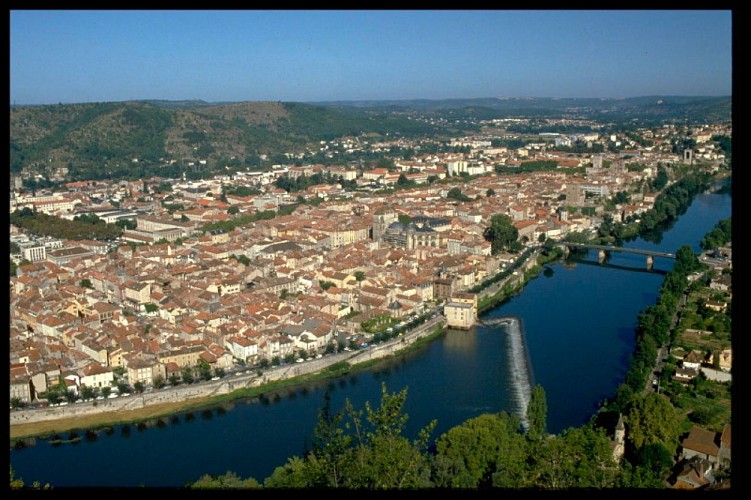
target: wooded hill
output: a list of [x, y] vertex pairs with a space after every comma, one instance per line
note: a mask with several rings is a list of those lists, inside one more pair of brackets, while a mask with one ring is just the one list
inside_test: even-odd
[[[50, 179], [67, 169], [64, 180], [105, 179], [134, 179], [153, 176], [180, 177], [190, 163], [206, 162], [206, 174], [229, 167], [264, 169], [275, 163], [291, 163], [289, 155], [320, 154], [320, 142], [346, 137], [367, 137], [370, 142], [426, 137], [447, 142], [450, 138], [480, 131], [478, 120], [511, 117], [570, 117], [608, 123], [617, 129], [647, 126], [671, 121], [689, 125], [705, 122], [730, 121], [731, 97], [655, 97], [622, 99], [565, 99], [541, 98], [421, 100], [336, 102], [317, 104], [270, 102], [210, 103], [200, 101], [141, 101], [21, 106], [12, 106], [10, 117], [11, 173], [36, 173]], [[531, 123], [528, 132], [551, 131]]]
[[[142, 169], [146, 175], [172, 160], [181, 166], [202, 160], [213, 163], [261, 166], [260, 155], [267, 155], [272, 162], [275, 154], [317, 151], [321, 141], [370, 133], [374, 140], [403, 137], [438, 136], [458, 131], [453, 127], [441, 127], [388, 112], [356, 109], [337, 109], [304, 104], [272, 102], [253, 102], [213, 105], [197, 102], [181, 102], [177, 105], [162, 101], [148, 102], [135, 102], [92, 103], [13, 107], [11, 111], [11, 172], [28, 171], [51, 175], [60, 167], [67, 167], [69, 180], [108, 178], [137, 178]], [[167, 171], [162, 176], [170, 176], [176, 173]]]

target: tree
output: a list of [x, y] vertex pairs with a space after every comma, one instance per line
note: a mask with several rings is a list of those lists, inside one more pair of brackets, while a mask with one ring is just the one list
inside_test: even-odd
[[114, 224], [122, 229], [127, 229], [132, 230], [136, 229], [137, 225], [136, 221], [132, 219], [120, 219], [114, 222]]
[[348, 452], [352, 445], [352, 436], [345, 433], [345, 429], [341, 427], [343, 416], [343, 411], [332, 413], [330, 406], [331, 395], [328, 389], [324, 395], [324, 403], [318, 414], [318, 420], [314, 430], [312, 444], [313, 448], [309, 460], [315, 462], [319, 477], [313, 481], [320, 486], [329, 487], [336, 487], [341, 486], [347, 466]]
[[235, 215], [239, 213], [239, 207], [238, 207], [234, 205], [232, 206], [230, 206], [227, 210], [227, 214], [231, 215]]
[[518, 232], [517, 228], [513, 226], [513, 221], [507, 214], [496, 214], [491, 217], [490, 226], [485, 229], [484, 234], [485, 239], [491, 242], [491, 251], [493, 255], [511, 248], [513, 243], [517, 241], [518, 237]]
[[627, 436], [636, 449], [649, 445], [656, 444], [662, 445], [669, 449], [674, 449], [677, 443], [677, 439], [680, 429], [676, 412], [669, 399], [663, 395], [651, 392], [644, 396], [635, 396], [630, 405], [627, 415]]
[[202, 359], [199, 359], [198, 369], [201, 377], [204, 381], [209, 381], [212, 377], [211, 368], [208, 362]]
[[376, 167], [379, 168], [385, 168], [389, 170], [390, 171], [394, 169], [395, 165], [393, 160], [388, 158], [382, 158], [377, 161]]
[[426, 452], [430, 435], [435, 427], [436, 421], [430, 423], [418, 433], [418, 437], [412, 442], [401, 435], [409, 417], [403, 410], [407, 394], [406, 387], [397, 393], [391, 394], [387, 392], [385, 384], [381, 385], [381, 406], [373, 409], [369, 402], [365, 403], [365, 423], [362, 419], [363, 413], [354, 410], [348, 400], [344, 406], [355, 430], [355, 449], [351, 468], [344, 479], [343, 485], [348, 488], [387, 489], [411, 489], [427, 486], [429, 482], [429, 462]]
[[159, 310], [159, 306], [157, 304], [151, 303], [145, 303], [144, 306], [145, 312], [151, 314], [156, 312]]
[[193, 370], [191, 366], [184, 366], [181, 371], [181, 375], [182, 381], [188, 384], [193, 384], [194, 380]]
[[494, 487], [519, 487], [522, 483], [526, 459], [526, 446], [524, 437], [519, 433], [520, 423], [518, 417], [503, 412], [499, 414], [484, 414], [466, 421], [443, 434], [436, 443], [436, 451], [433, 467], [434, 487], [466, 488], [475, 489], [489, 487], [491, 482]]
[[686, 275], [687, 275], [694, 271], [701, 269], [702, 265], [689, 245], [682, 245], [676, 252], [676, 259], [673, 271]]
[[496, 194], [495, 193], [494, 189], [491, 188], [487, 189], [486, 194], [487, 197], [491, 197]]
[[11, 464], [10, 467], [10, 490], [25, 489], [32, 489], [36, 490], [41, 489], [52, 489], [48, 482], [43, 487], [40, 482], [36, 481], [30, 486], [26, 486], [22, 478], [15, 476], [15, 472]]
[[447, 196], [448, 199], [454, 199], [460, 201], [466, 202], [467, 201], [471, 201], [471, 198], [463, 193], [458, 187], [453, 187], [448, 191]]
[[264, 483], [264, 487], [291, 488], [339, 487], [350, 489], [412, 489], [429, 486], [430, 466], [427, 450], [430, 434], [436, 425], [435, 420], [419, 431], [416, 439], [411, 441], [401, 435], [408, 418], [403, 409], [406, 396], [406, 388], [395, 394], [388, 394], [383, 383], [381, 393], [381, 405], [377, 408], [372, 408], [369, 402], [365, 402], [365, 410], [355, 410], [350, 401], [346, 400], [343, 412], [332, 414], [326, 403], [320, 412], [314, 438], [314, 449], [303, 458], [291, 457], [284, 466], [278, 467]]
[[51, 405], [55, 405], [59, 404], [62, 400], [62, 395], [58, 392], [49, 392], [47, 396], [47, 400]]
[[396, 182], [397, 187], [401, 187], [404, 188], [413, 186], [416, 183], [412, 180], [408, 179], [404, 173], [401, 173], [398, 178], [397, 183]]
[[533, 440], [541, 439], [547, 435], [546, 425], [547, 411], [546, 395], [544, 389], [538, 384], [533, 388], [526, 411], [526, 416], [529, 424], [528, 435]]
[[297, 456], [293, 456], [282, 466], [277, 467], [269, 477], [264, 480], [264, 488], [301, 489], [310, 487], [310, 479], [308, 476], [308, 462]]
[[224, 474], [217, 476], [207, 475], [201, 476], [196, 482], [188, 483], [187, 487], [191, 489], [260, 489], [261, 485], [253, 478], [241, 479], [235, 472], [229, 471]]
[[354, 274], [354, 276], [357, 282], [361, 282], [364, 281], [366, 276], [364, 271], [356, 271]]
[[325, 291], [334, 286], [335, 286], [335, 283], [328, 281], [323, 280], [319, 280], [319, 286]]
[[639, 448], [634, 458], [634, 466], [642, 469], [640, 474], [642, 478], [651, 477], [654, 484], [658, 485], [663, 482], [668, 476], [673, 465], [672, 453], [662, 444], [653, 443]]
[[553, 435], [539, 443], [534, 453], [530, 452], [531, 470], [531, 485], [548, 489], [593, 488], [605, 488], [612, 487], [618, 477], [618, 471], [612, 459], [612, 451], [609, 438], [601, 428], [595, 429], [588, 424], [579, 428], [565, 429], [561, 435]]
[[138, 381], [134, 383], [134, 386], [133, 386], [136, 393], [141, 393], [144, 391], [145, 387], [142, 381]]

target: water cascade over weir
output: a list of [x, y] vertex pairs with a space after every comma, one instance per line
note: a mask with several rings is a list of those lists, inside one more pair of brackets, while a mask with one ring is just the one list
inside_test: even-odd
[[513, 405], [514, 413], [520, 418], [523, 428], [527, 431], [529, 424], [526, 413], [534, 385], [534, 378], [531, 361], [524, 336], [520, 319], [515, 317], [503, 317], [482, 321], [483, 325], [502, 327], [506, 334], [508, 365], [511, 373]]

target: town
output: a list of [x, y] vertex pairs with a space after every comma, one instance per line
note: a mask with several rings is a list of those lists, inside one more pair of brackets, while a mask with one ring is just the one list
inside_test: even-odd
[[[357, 169], [351, 166], [277, 165], [265, 172], [239, 172], [203, 180], [153, 178], [134, 181], [84, 181], [64, 183], [66, 190], [31, 192], [23, 189], [19, 177], [12, 179], [11, 214], [46, 214], [68, 220], [87, 218], [113, 224], [124, 221], [122, 235], [109, 241], [42, 237], [11, 224], [12, 264], [18, 267], [11, 279], [11, 394], [21, 402], [32, 403], [62, 376], [73, 395], [113, 387], [118, 379], [142, 389], [185, 377], [184, 369], [201, 367], [213, 376], [244, 366], [269, 366], [366, 344], [372, 335], [434, 309], [446, 313], [449, 327], [470, 328], [477, 316], [460, 297], [515, 259], [510, 252], [493, 252], [485, 233], [494, 214], [507, 214], [517, 231], [520, 248], [562, 238], [571, 232], [593, 233], [605, 218], [617, 222], [635, 221], [653, 205], [656, 195], [648, 182], [673, 164], [700, 164], [716, 170], [725, 157], [711, 137], [731, 134], [728, 124], [692, 129], [695, 148], [678, 154], [670, 148], [677, 131], [674, 126], [639, 131], [649, 144], [630, 136], [540, 134], [540, 140], [515, 149], [493, 146], [494, 137], [464, 137], [451, 143], [467, 152], [431, 154], [394, 162], [390, 168]], [[294, 193], [277, 186], [315, 176], [336, 177], [344, 182], [314, 184]], [[602, 153], [573, 153], [556, 150], [576, 141]], [[321, 149], [354, 148], [362, 141], [347, 139], [324, 144]], [[508, 173], [526, 165], [547, 166], [543, 169]], [[377, 150], [392, 144], [373, 144]]]
[[[179, 385], [307, 362], [305, 373], [339, 353], [354, 352], [405, 333], [424, 321], [454, 329], [471, 329], [478, 319], [478, 293], [493, 277], [517, 264], [521, 250], [532, 250], [577, 234], [589, 240], [605, 225], [637, 223], [653, 207], [660, 190], [675, 181], [674, 168], [717, 172], [725, 163], [724, 151], [713, 138], [732, 135], [728, 124], [687, 129], [670, 125], [628, 134], [542, 134], [516, 149], [498, 145], [497, 136], [464, 137], [450, 142], [455, 151], [412, 156], [363, 169], [353, 165], [291, 163], [199, 179], [154, 177], [132, 181], [99, 180], [60, 182], [61, 188], [29, 190], [19, 175], [11, 178], [11, 408], [43, 408], [118, 398]], [[719, 358], [719, 380], [730, 371], [730, 347], [716, 352], [689, 351], [674, 379], [686, 383], [697, 376], [705, 354]], [[357, 148], [384, 150], [397, 145], [355, 138], [322, 143], [320, 151], [349, 152]], [[487, 231], [499, 214], [514, 228], [512, 244], [497, 248]], [[64, 235], [68, 220], [120, 230], [115, 236]], [[728, 254], [716, 254], [711, 263], [720, 271], [729, 264]], [[398, 140], [399, 148], [421, 149], [421, 141]], [[711, 287], [728, 290], [729, 276], [721, 275]], [[691, 148], [675, 149], [689, 132]], [[692, 434], [686, 441], [687, 450], [697, 438]], [[714, 299], [707, 307], [727, 307]]]

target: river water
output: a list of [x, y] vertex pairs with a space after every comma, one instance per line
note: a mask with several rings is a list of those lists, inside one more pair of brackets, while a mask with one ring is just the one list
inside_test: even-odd
[[[554, 433], [585, 423], [624, 379], [634, 344], [634, 333], [638, 312], [655, 303], [664, 274], [646, 271], [645, 255], [613, 253], [606, 265], [599, 265], [593, 250], [583, 262], [556, 263], [526, 285], [524, 291], [481, 317], [487, 323], [468, 332], [448, 330], [441, 338], [420, 349], [361, 373], [301, 388], [284, 390], [261, 401], [255, 399], [167, 418], [159, 425], [114, 427], [109, 431], [99, 431], [71, 444], [54, 444], [38, 438], [33, 445], [9, 451], [11, 466], [27, 484], [38, 481], [60, 487], [179, 487], [206, 474], [221, 474], [230, 471], [262, 481], [291, 456], [302, 455], [309, 443], [326, 390], [330, 391], [332, 411], [340, 410], [347, 399], [358, 409], [364, 409], [366, 400], [378, 406], [382, 383], [390, 393], [407, 388], [405, 411], [410, 417], [404, 434], [413, 437], [433, 419], [437, 420], [434, 439], [466, 420], [484, 413], [504, 411], [520, 413], [524, 397], [523, 384], [541, 384], [547, 396], [547, 431]], [[686, 243], [698, 252], [701, 239], [718, 221], [731, 216], [731, 195], [707, 193], [697, 196], [685, 214], [656, 243], [638, 239], [623, 246], [673, 252]], [[518, 319], [526, 353], [522, 364], [514, 353], [520, 350], [519, 336], [514, 339], [507, 328], [491, 320], [510, 316]], [[674, 261], [657, 257], [654, 264], [655, 271], [669, 271]]]

